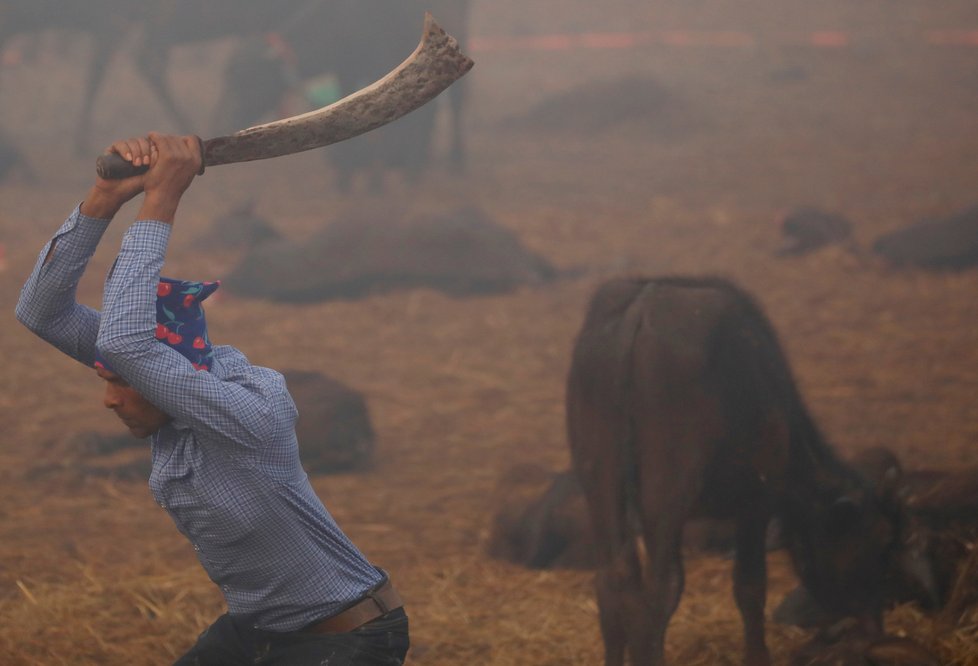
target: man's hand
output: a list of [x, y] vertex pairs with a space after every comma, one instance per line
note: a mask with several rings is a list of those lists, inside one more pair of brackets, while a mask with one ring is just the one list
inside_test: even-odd
[[[113, 217], [124, 204], [144, 190], [145, 173], [126, 178], [109, 180], [98, 177], [81, 206], [82, 214], [95, 218], [109, 219]], [[106, 149], [105, 153], [117, 153], [135, 166], [149, 165], [156, 153], [156, 149], [147, 136], [116, 141]]]
[[139, 150], [140, 163], [135, 162], [137, 153], [133, 153], [133, 163], [137, 166], [148, 163], [150, 168], [142, 177], [142, 188], [145, 193], [144, 202], [136, 219], [150, 219], [172, 224], [180, 199], [199, 172], [202, 161], [200, 141], [196, 136], [172, 136], [151, 132], [147, 138], [149, 144], [145, 146], [139, 141], [132, 147]]

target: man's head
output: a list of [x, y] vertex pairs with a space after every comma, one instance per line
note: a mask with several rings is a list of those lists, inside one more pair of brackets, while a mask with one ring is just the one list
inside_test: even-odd
[[[202, 302], [219, 287], [219, 282], [203, 282], [182, 281], [161, 277], [157, 286], [155, 339], [160, 343], [169, 347], [185, 357], [195, 371], [211, 371], [213, 357], [212, 348], [208, 335]], [[98, 374], [107, 383], [104, 401], [106, 407], [114, 410], [135, 436], [143, 438], [153, 434], [172, 418], [160, 410], [127, 382], [107, 361], [100, 350], [96, 349], [94, 364]]]
[[106, 382], [104, 401], [105, 407], [113, 410], [135, 437], [142, 438], [149, 437], [170, 421], [171, 417], [151, 403], [132, 387], [119, 375], [103, 367], [96, 368], [98, 376]]

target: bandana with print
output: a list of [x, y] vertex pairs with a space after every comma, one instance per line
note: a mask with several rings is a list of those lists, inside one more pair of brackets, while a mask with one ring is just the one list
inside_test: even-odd
[[[155, 336], [158, 341], [174, 349], [189, 360], [196, 370], [209, 371], [212, 364], [212, 348], [208, 335], [202, 301], [212, 294], [219, 286], [221, 282], [206, 282], [184, 281], [161, 277], [157, 289], [156, 312], [157, 310]], [[113, 371], [100, 352], [96, 349], [95, 367]]]

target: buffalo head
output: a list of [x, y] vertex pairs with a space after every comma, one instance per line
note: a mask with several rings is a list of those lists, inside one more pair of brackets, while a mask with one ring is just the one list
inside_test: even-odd
[[875, 633], [881, 630], [886, 583], [891, 571], [898, 567], [904, 552], [906, 522], [903, 504], [899, 494], [899, 469], [893, 468], [876, 484], [869, 484], [856, 474], [851, 477], [851, 485], [822, 495], [812, 507], [792, 507], [791, 512], [799, 511], [805, 515], [786, 516], [785, 526], [790, 530], [787, 541], [801, 579], [818, 604], [832, 615], [856, 616], [867, 630]]

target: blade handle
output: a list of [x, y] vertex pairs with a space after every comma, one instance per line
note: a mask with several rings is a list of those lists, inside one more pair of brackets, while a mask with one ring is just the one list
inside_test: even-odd
[[[149, 165], [144, 165], [137, 167], [117, 153], [112, 152], [99, 155], [96, 160], [96, 172], [101, 179], [120, 180], [145, 173], [149, 169]], [[202, 175], [205, 170], [206, 148], [207, 144], [198, 135], [196, 138], [200, 147], [200, 152], [202, 160], [198, 175]]]
[[136, 167], [117, 153], [109, 153], [98, 156], [96, 160], [96, 172], [101, 179], [120, 180], [144, 173], [149, 169], [148, 165]]

